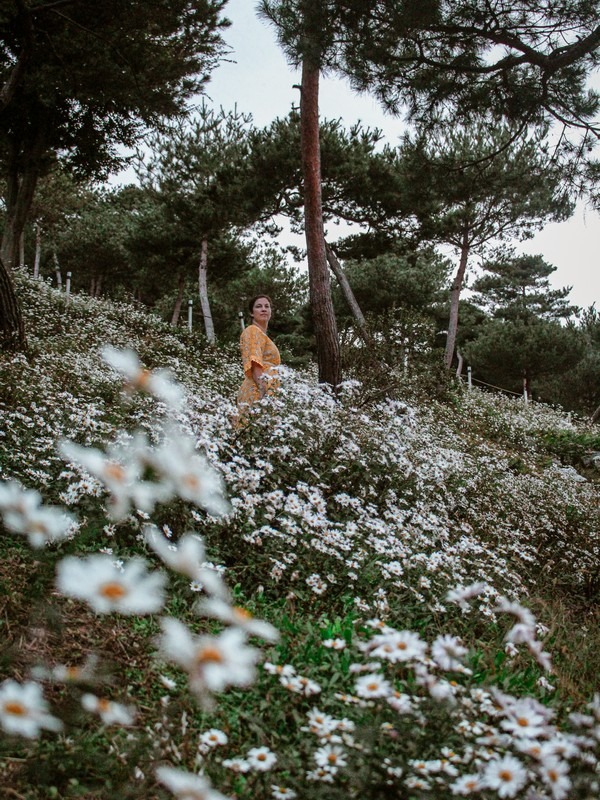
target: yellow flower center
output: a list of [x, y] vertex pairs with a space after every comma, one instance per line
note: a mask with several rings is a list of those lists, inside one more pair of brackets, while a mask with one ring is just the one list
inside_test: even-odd
[[25, 716], [27, 712], [26, 707], [20, 703], [16, 701], [10, 701], [4, 704], [4, 711], [9, 714], [16, 716]]
[[183, 476], [182, 481], [185, 487], [191, 490], [195, 490], [199, 489], [201, 485], [200, 481], [196, 475], [189, 473]]
[[233, 607], [232, 609], [234, 616], [241, 620], [247, 620], [252, 619], [252, 614], [244, 608], [240, 607]]
[[98, 698], [98, 709], [99, 713], [106, 712], [109, 710], [111, 706], [111, 702], [108, 700], [104, 698]]
[[375, 682], [373, 682], [367, 685], [367, 689], [370, 691], [376, 691], [378, 687], [380, 685]]
[[115, 582], [111, 582], [105, 584], [100, 587], [99, 592], [100, 595], [110, 600], [115, 601], [120, 599], [126, 595], [127, 591], [122, 584]]
[[119, 482], [123, 482], [125, 478], [126, 473], [122, 465], [116, 462], [109, 462], [105, 464], [104, 471], [106, 478]]
[[396, 646], [398, 650], [405, 650], [407, 649], [407, 645], [405, 642], [401, 641], [402, 642], [398, 642]]
[[518, 725], [522, 727], [528, 727], [529, 725], [529, 721], [528, 719], [523, 717], [518, 717], [517, 720]]
[[223, 657], [221, 651], [215, 647], [207, 646], [198, 652], [196, 659], [199, 664], [208, 663], [220, 663], [223, 661]]
[[335, 764], [337, 761], [337, 755], [334, 753], [330, 753], [329, 755], [328, 753], [327, 759], [330, 764]]
[[554, 782], [558, 781], [559, 777], [559, 774], [554, 770], [551, 769], [547, 771], [547, 776], [550, 781], [554, 783]]
[[133, 380], [135, 386], [141, 389], [146, 389], [152, 376], [152, 371], [145, 368], [141, 368]]
[[503, 770], [499, 773], [499, 777], [502, 781], [509, 782], [513, 779], [513, 777], [512, 773], [508, 770]]

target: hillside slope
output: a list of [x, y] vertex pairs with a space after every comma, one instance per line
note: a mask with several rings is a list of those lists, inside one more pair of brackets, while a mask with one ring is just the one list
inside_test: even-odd
[[[232, 424], [235, 392], [242, 376], [235, 351], [203, 348], [199, 340], [129, 306], [64, 295], [20, 275], [20, 292], [26, 307], [31, 353], [0, 361], [0, 476], [39, 491], [45, 504], [66, 509], [73, 519], [53, 544], [31, 550], [32, 520], [19, 537], [9, 517], [2, 538], [2, 678], [22, 684], [34, 676], [64, 728], [33, 739], [10, 735], [0, 746], [5, 759], [1, 779], [20, 798], [188, 796], [177, 781], [197, 781], [197, 796], [213, 796], [196, 773], [209, 777], [221, 792], [238, 797], [445, 797], [477, 791], [485, 796], [590, 797], [595, 790], [600, 709], [598, 702], [581, 718], [567, 713], [590, 702], [600, 665], [597, 628], [600, 543], [598, 484], [559, 459], [594, 442], [594, 433], [553, 409], [455, 388], [439, 402], [407, 384], [405, 399], [367, 402], [359, 384], [347, 381], [337, 402], [304, 374], [285, 372], [279, 394], [267, 400], [241, 429]], [[161, 571], [146, 601], [118, 616], [115, 598], [102, 607], [90, 588], [60, 580], [75, 555], [90, 568], [87, 581], [116, 560], [126, 575], [133, 558], [143, 556], [152, 570], [165, 563], [173, 568], [168, 587]], [[206, 562], [191, 537], [177, 562], [174, 543], [191, 531], [204, 537]], [[263, 637], [264, 666], [255, 671], [258, 652], [246, 643]], [[165, 762], [196, 774], [195, 778], [155, 770]], [[14, 513], [15, 501], [5, 483], [0, 505]], [[208, 648], [214, 668], [197, 657]], [[0, 712], [6, 730], [15, 718]]]

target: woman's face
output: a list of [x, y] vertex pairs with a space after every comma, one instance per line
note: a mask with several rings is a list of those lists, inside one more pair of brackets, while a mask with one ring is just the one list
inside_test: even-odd
[[253, 306], [252, 315], [255, 322], [266, 325], [269, 321], [271, 317], [271, 305], [268, 299], [264, 297], [260, 297], [255, 302]]

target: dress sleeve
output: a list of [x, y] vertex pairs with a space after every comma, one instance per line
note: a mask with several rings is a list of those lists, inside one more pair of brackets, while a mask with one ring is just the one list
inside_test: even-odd
[[261, 333], [255, 325], [249, 325], [242, 333], [240, 341], [242, 361], [244, 372], [248, 378], [252, 378], [252, 362], [256, 363], [264, 369], [265, 366], [263, 356], [263, 342]]

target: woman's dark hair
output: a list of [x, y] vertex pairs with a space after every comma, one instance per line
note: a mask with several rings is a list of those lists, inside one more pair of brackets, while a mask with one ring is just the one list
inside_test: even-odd
[[253, 308], [256, 301], [263, 298], [267, 300], [272, 307], [273, 304], [271, 299], [268, 295], [264, 294], [258, 294], [253, 297], [249, 302], [248, 306], [249, 312], [252, 317], [253, 313]]

